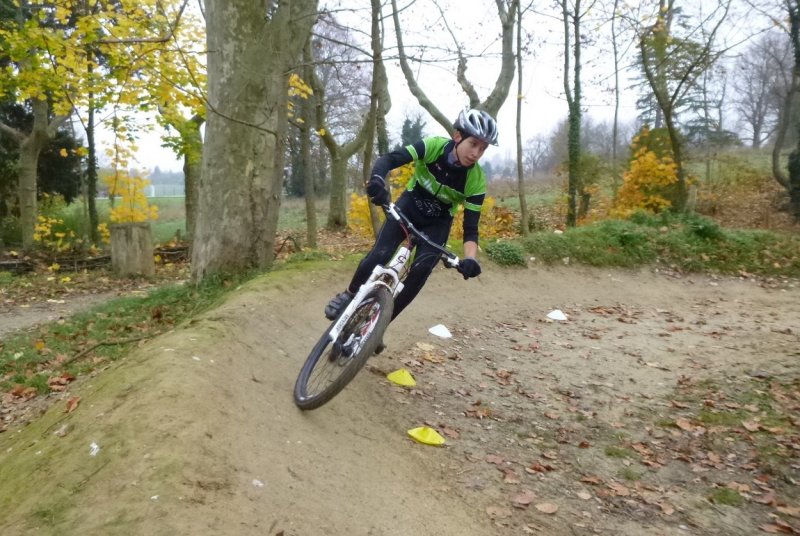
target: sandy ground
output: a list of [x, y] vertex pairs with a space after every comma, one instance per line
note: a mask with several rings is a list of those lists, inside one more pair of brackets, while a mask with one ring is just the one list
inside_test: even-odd
[[[35, 423], [0, 435], [0, 528], [2, 534], [370, 535], [605, 534], [623, 535], [754, 534], [773, 519], [776, 502], [757, 501], [768, 493], [751, 481], [760, 474], [734, 463], [746, 455], [710, 440], [712, 432], [691, 419], [705, 402], [675, 391], [692, 384], [694, 395], [713, 384], [712, 399], [725, 385], [746, 388], [755, 380], [798, 378], [800, 291], [789, 284], [770, 286], [752, 280], [698, 276], [676, 277], [652, 272], [573, 268], [487, 269], [478, 280], [462, 281], [449, 271], [434, 274], [418, 300], [391, 325], [384, 341], [389, 345], [338, 397], [318, 410], [304, 413], [294, 407], [291, 396], [295, 377], [310, 348], [324, 329], [323, 305], [349, 278], [350, 266], [315, 272], [280, 271], [238, 288], [223, 305], [189, 324], [144, 345], [123, 361], [73, 386], [63, 399], [81, 396], [79, 409], [67, 414], [61, 401]], [[783, 480], [767, 482], [787, 507], [797, 506], [798, 450], [793, 450]], [[739, 508], [708, 502], [708, 492], [735, 480], [749, 501]], [[412, 442], [406, 431], [419, 425], [433, 426], [448, 439], [440, 449]], [[413, 372], [419, 386], [410, 390], [391, 385], [383, 375], [402, 366]], [[658, 428], [659, 419], [679, 422], [676, 410], [684, 412], [692, 428]], [[442, 340], [427, 332], [434, 324], [446, 325], [454, 337]], [[545, 315], [556, 308], [566, 313], [568, 321], [549, 321]], [[612, 447], [623, 447], [637, 456], [615, 456]]]

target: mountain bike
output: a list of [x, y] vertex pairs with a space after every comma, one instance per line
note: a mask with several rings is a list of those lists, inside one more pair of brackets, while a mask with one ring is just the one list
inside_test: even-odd
[[403, 283], [411, 264], [412, 252], [418, 244], [425, 243], [436, 250], [447, 267], [459, 269], [459, 257], [432, 241], [422, 232], [416, 229], [406, 216], [391, 202], [383, 207], [387, 217], [395, 218], [407, 236], [389, 262], [375, 267], [367, 281], [360, 288], [350, 303], [331, 324], [311, 351], [299, 374], [294, 387], [294, 402], [300, 409], [307, 410], [318, 408], [332, 399], [351, 381], [382, 342], [384, 333], [392, 317], [394, 299], [403, 288]]

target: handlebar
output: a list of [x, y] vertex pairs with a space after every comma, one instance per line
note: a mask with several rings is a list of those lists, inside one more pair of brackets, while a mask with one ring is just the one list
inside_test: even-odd
[[391, 203], [382, 206], [388, 217], [391, 217], [397, 221], [411, 234], [439, 252], [446, 267], [451, 268], [456, 268], [460, 273], [460, 258], [456, 255], [430, 239], [427, 235], [417, 229], [395, 204]]

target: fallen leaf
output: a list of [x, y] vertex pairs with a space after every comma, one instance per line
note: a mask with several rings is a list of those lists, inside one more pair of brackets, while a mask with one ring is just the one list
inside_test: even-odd
[[780, 506], [775, 509], [779, 512], [796, 518], [800, 518], [800, 507], [786, 507]]
[[752, 499], [752, 501], [759, 504], [770, 505], [776, 502], [776, 498], [773, 492], [768, 492], [763, 495], [757, 496]]
[[673, 514], [675, 510], [674, 509], [670, 504], [666, 503], [659, 503], [659, 505], [663, 513], [668, 516]]
[[77, 396], [71, 398], [67, 401], [66, 406], [65, 413], [70, 413], [74, 411], [78, 406], [81, 399], [81, 397]]
[[530, 490], [525, 490], [520, 493], [516, 495], [512, 498], [512, 505], [517, 508], [526, 508], [535, 500], [536, 496], [534, 492]]
[[613, 482], [608, 484], [608, 488], [612, 490], [617, 496], [626, 496], [624, 497], [630, 496], [631, 492], [627, 487], [619, 483]]
[[751, 432], [755, 432], [759, 430], [761, 426], [757, 421], [751, 420], [749, 421], [742, 421], [742, 424], [745, 429]]
[[581, 478], [581, 482], [597, 485], [599, 485], [603, 483], [602, 479], [600, 477], [593, 475], [587, 475]]
[[499, 455], [489, 454], [484, 458], [486, 462], [497, 465], [501, 465], [501, 464], [505, 463], [505, 459]]
[[748, 493], [752, 490], [749, 485], [736, 482], [729, 482], [726, 487], [734, 490], [741, 493]]
[[553, 470], [553, 467], [548, 464], [542, 464], [535, 462], [530, 466], [525, 468], [525, 471], [530, 474], [539, 473], [543, 473], [548, 472]]
[[464, 414], [468, 417], [476, 418], [480, 420], [490, 417], [492, 413], [489, 408], [481, 408], [479, 409], [467, 410]]
[[519, 476], [514, 470], [509, 468], [506, 468], [501, 470], [504, 475], [503, 482], [509, 484], [519, 484], [520, 482]]
[[759, 528], [763, 531], [768, 533], [777, 534], [795, 534], [794, 530], [790, 525], [782, 524], [775, 523], [773, 524], [768, 524], [760, 525]]
[[584, 500], [588, 500], [592, 498], [592, 494], [588, 492], [585, 492], [581, 491], [583, 492], [579, 492], [576, 494], [580, 499]]
[[442, 433], [447, 437], [449, 437], [453, 439], [457, 439], [460, 437], [460, 433], [457, 430], [449, 428], [445, 426], [443, 427], [442, 428]]
[[486, 508], [486, 512], [491, 519], [511, 517], [512, 513], [511, 509], [501, 506], [493, 505]]
[[692, 431], [694, 428], [689, 420], [685, 418], [680, 417], [675, 420], [675, 424], [681, 429], [687, 431]]
[[553, 503], [545, 502], [547, 503], [542, 503], [535, 505], [536, 509], [543, 513], [549, 514], [553, 514], [557, 512], [559, 507]]

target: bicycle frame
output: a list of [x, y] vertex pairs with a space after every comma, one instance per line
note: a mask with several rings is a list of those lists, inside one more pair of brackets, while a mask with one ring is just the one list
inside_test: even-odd
[[412, 249], [417, 246], [413, 240], [422, 241], [438, 250], [444, 261], [452, 267], [458, 267], [460, 258], [429, 239], [425, 234], [417, 230], [409, 220], [397, 208], [394, 204], [390, 204], [383, 207], [388, 217], [391, 217], [398, 221], [406, 232], [406, 240], [397, 250], [386, 266], [379, 265], [374, 268], [369, 278], [359, 289], [354, 297], [329, 330], [329, 336], [332, 341], [336, 341], [358, 305], [376, 286], [385, 286], [395, 298], [403, 289], [402, 279], [406, 272], [411, 259]]

